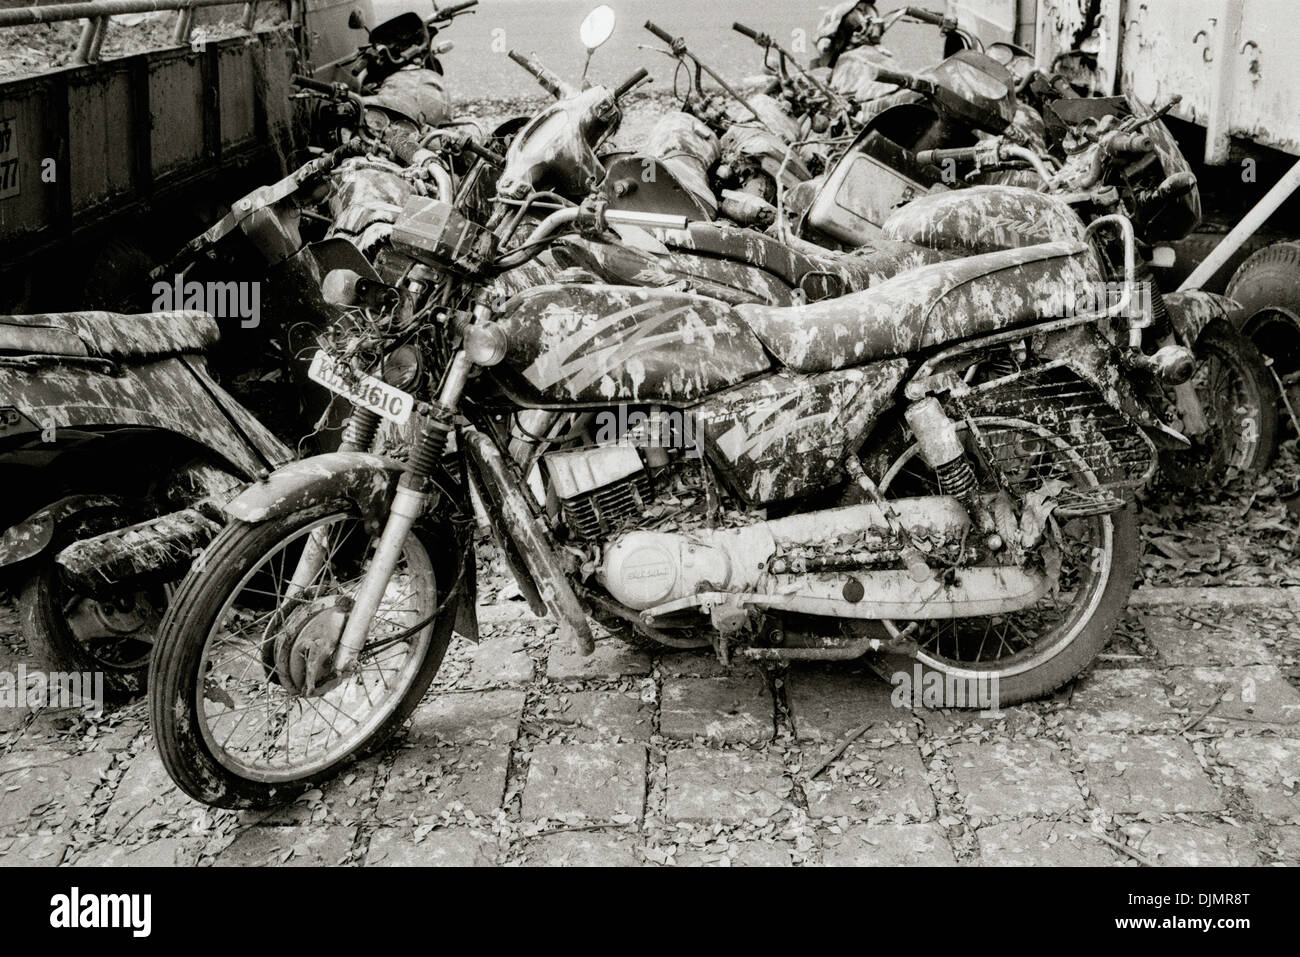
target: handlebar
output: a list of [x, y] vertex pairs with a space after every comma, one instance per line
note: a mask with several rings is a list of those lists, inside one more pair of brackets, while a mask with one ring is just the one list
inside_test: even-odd
[[651, 21], [647, 20], [643, 27], [663, 42], [671, 45], [675, 38], [668, 32]]
[[738, 22], [733, 22], [732, 29], [737, 32], [760, 44], [762, 35], [759, 31], [757, 31]]
[[526, 57], [512, 49], [508, 53], [508, 57], [535, 77], [541, 86], [558, 99], [563, 98], [566, 94], [565, 86], [560, 79], [539, 63], [530, 57]]
[[876, 70], [875, 79], [878, 82], [887, 83], [910, 89], [917, 87], [917, 78], [912, 75], [882, 68], [881, 68]]
[[315, 79], [304, 75], [294, 74], [290, 77], [292, 85], [308, 90], [330, 96], [336, 95], [338, 91], [333, 84]]
[[938, 26], [944, 25], [945, 21], [945, 17], [941, 14], [920, 7], [908, 6], [905, 10], [906, 15], [916, 20]]
[[475, 7], [478, 5], [478, 0], [463, 0], [465, 1], [435, 10], [434, 20], [450, 19]]
[[1102, 137], [1101, 144], [1103, 151], [1110, 155], [1125, 153], [1143, 154], [1149, 152], [1153, 149], [1153, 144], [1151, 139], [1147, 134], [1135, 132], [1116, 132]]
[[620, 84], [614, 91], [614, 95], [616, 99], [621, 98], [642, 82], [649, 76], [649, 71], [645, 68], [641, 68], [635, 73]]

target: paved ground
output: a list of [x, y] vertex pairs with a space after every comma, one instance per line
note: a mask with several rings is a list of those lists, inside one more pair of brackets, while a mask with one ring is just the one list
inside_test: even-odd
[[[402, 741], [291, 807], [267, 814], [215, 813], [180, 796], [161, 769], [137, 705], [91, 727], [62, 715], [0, 712], [0, 864], [640, 864], [780, 866], [895, 863], [998, 864], [1300, 864], [1300, 646], [1297, 605], [1284, 589], [1147, 590], [1092, 673], [1051, 700], [1009, 710], [994, 722], [958, 712], [914, 713], [890, 707], [888, 684], [849, 666], [726, 673], [703, 654], [649, 658], [609, 639], [586, 661], [571, 653], [516, 600], [484, 608], [486, 642], [458, 645]], [[812, 780], [809, 774], [849, 732], [868, 721], [876, 722], [836, 761]]]

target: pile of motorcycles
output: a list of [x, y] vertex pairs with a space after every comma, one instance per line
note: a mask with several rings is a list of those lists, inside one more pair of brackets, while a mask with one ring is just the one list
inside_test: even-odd
[[[251, 257], [298, 402], [299, 448], [285, 446], [219, 385], [203, 359], [218, 333], [204, 313], [14, 317], [0, 331], [29, 354], [0, 365], [0, 392], [17, 397], [4, 429], [11, 471], [41, 469], [43, 505], [5, 532], [0, 562], [22, 573], [22, 621], [31, 644], [72, 667], [105, 671], [119, 695], [149, 688], [153, 729], [166, 769], [188, 794], [216, 806], [251, 807], [285, 801], [381, 745], [412, 711], [434, 678], [454, 631], [475, 641], [475, 531], [489, 530], [532, 608], [584, 653], [593, 650], [592, 619], [617, 638], [656, 650], [710, 649], [725, 663], [869, 658], [885, 675], [901, 669], [991, 684], [1001, 705], [1045, 695], [1081, 673], [1107, 642], [1134, 585], [1140, 549], [1134, 500], [1155, 478], [1194, 487], [1266, 466], [1276, 435], [1276, 397], [1257, 351], [1231, 327], [1232, 302], [1207, 293], [1161, 294], [1148, 265], [1154, 246], [1187, 234], [1200, 216], [1195, 179], [1156, 110], [1127, 97], [1086, 98], [1013, 45], [982, 46], [942, 16], [912, 6], [881, 18], [870, 3], [847, 3], [827, 16], [808, 66], [759, 29], [734, 25], [763, 55], [768, 87], [739, 92], [665, 26], [644, 25], [676, 64], [673, 109], [639, 146], [614, 145], [627, 97], [648, 79], [644, 69], [614, 87], [564, 80], [533, 55], [510, 54], [553, 98], [542, 110], [487, 131], [455, 118], [439, 59], [443, 31], [473, 0], [422, 17], [406, 13], [372, 29], [356, 54], [295, 80], [310, 111], [316, 156], [284, 179], [253, 192], [157, 272], [201, 281]], [[882, 42], [901, 19], [942, 30], [950, 56], [919, 73], [895, 70]], [[600, 6], [582, 24], [588, 60], [615, 30], [614, 11]], [[135, 410], [105, 437], [103, 407]]]

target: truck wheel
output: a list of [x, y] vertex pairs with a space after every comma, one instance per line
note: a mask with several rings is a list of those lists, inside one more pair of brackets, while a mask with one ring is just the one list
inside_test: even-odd
[[1228, 284], [1226, 295], [1242, 305], [1240, 330], [1251, 340], [1265, 357], [1273, 359], [1273, 370], [1283, 381], [1291, 407], [1300, 412], [1300, 242], [1287, 242], [1266, 247], [1254, 253], [1238, 269]]

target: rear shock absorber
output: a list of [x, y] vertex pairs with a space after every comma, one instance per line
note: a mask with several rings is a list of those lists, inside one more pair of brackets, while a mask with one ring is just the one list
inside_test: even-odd
[[1139, 256], [1136, 260], [1134, 274], [1138, 283], [1148, 289], [1151, 306], [1152, 322], [1146, 331], [1145, 340], [1154, 351], [1155, 344], [1163, 342], [1173, 332], [1167, 305], [1147, 261]]
[[936, 473], [942, 493], [958, 498], [986, 539], [987, 544], [996, 551], [1001, 545], [1001, 539], [996, 537], [993, 517], [985, 507], [978, 494], [977, 481], [972, 464], [958, 436], [955, 424], [948, 416], [936, 398], [928, 397], [910, 405], [905, 413], [906, 422], [916, 436], [922, 458]]

